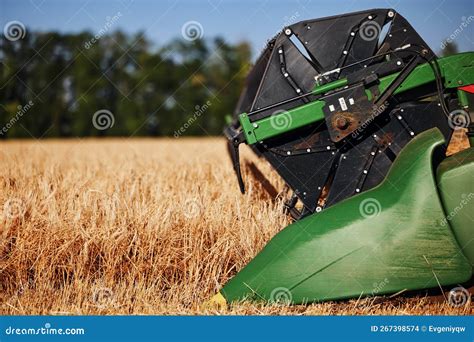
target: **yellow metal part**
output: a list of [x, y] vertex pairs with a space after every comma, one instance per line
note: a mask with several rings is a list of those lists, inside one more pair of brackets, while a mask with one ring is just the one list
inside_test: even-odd
[[213, 296], [207, 301], [203, 303], [202, 308], [205, 309], [211, 310], [212, 309], [222, 309], [227, 307], [227, 301], [223, 295], [219, 292]]

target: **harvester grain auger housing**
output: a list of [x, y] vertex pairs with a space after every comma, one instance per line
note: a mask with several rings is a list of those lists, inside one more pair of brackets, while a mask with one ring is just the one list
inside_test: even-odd
[[438, 58], [406, 20], [393, 9], [374, 9], [366, 11], [300, 22], [286, 27], [271, 40], [251, 71], [235, 111], [233, 122], [225, 131], [233, 164], [241, 191], [245, 192], [245, 182], [240, 171], [239, 146], [243, 143], [249, 145], [255, 153], [269, 162], [294, 193], [284, 206], [295, 222], [278, 233], [253, 260], [222, 288], [212, 301], [222, 303], [248, 299], [305, 303], [393, 293], [464, 283], [472, 278], [474, 261], [474, 148], [470, 148], [446, 158], [445, 151], [453, 130], [459, 126], [466, 128], [469, 141], [473, 143], [473, 121], [468, 106], [468, 94], [474, 91], [474, 53], [469, 52]]

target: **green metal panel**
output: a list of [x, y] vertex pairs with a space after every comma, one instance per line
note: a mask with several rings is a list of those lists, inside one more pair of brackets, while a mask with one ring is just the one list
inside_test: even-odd
[[445, 225], [451, 226], [455, 236], [463, 252], [470, 261], [474, 268], [474, 148], [469, 148], [446, 159], [440, 164], [437, 170], [437, 176], [441, 198], [445, 209], [446, 216]]
[[335, 89], [344, 87], [348, 84], [348, 80], [345, 78], [343, 78], [327, 84], [315, 87], [312, 92], [315, 95], [323, 94]]
[[465, 91], [458, 89], [457, 92], [458, 99], [461, 106], [461, 107], [466, 108], [470, 107], [469, 106], [469, 102], [467, 94]]
[[[315, 101], [293, 109], [276, 113], [270, 117], [251, 123], [247, 114], [243, 113], [239, 117], [248, 144], [253, 144], [298, 128], [324, 119], [323, 109], [325, 105], [324, 101]], [[445, 80], [445, 87], [450, 88], [457, 87], [474, 83], [474, 52], [467, 52], [442, 58], [438, 60], [442, 75]], [[413, 71], [395, 92], [395, 94], [413, 89], [417, 87], [434, 81], [435, 77], [432, 69], [427, 62], [416, 67]], [[315, 95], [323, 94], [331, 90], [341, 88], [347, 85], [347, 79], [341, 79], [324, 85], [315, 87], [312, 92]], [[398, 72], [380, 79], [379, 90], [382, 93], [398, 75]], [[371, 92], [367, 93], [369, 101], [372, 99]]]
[[443, 225], [444, 213], [436, 188], [431, 160], [434, 149], [443, 143], [443, 138], [438, 129], [432, 129], [420, 134], [406, 145], [392, 166], [385, 180], [377, 187], [348, 199], [317, 214], [312, 215], [289, 226], [276, 235], [250, 263], [223, 287], [221, 293], [228, 302], [245, 299], [277, 300], [281, 298], [286, 301], [298, 303], [349, 298], [364, 295], [392, 293], [407, 289], [420, 289], [438, 286], [437, 280], [444, 285], [463, 282], [471, 278], [472, 270], [470, 263], [462, 253], [449, 226]]
[[239, 117], [248, 144], [252, 144], [280, 134], [284, 132], [293, 130], [297, 128], [302, 127], [317, 121], [324, 119], [324, 114], [322, 110], [325, 105], [325, 101], [314, 101], [293, 109], [290, 111], [282, 111], [254, 123], [251, 123], [246, 113], [241, 114]]
[[[446, 88], [453, 88], [474, 83], [474, 52], [467, 52], [438, 59], [438, 63], [444, 80], [444, 84]], [[431, 67], [428, 63], [424, 63], [415, 68], [403, 83], [399, 86], [395, 92], [395, 94], [410, 90], [417, 87], [435, 81], [435, 76]], [[381, 92], [390, 85], [391, 82], [397, 77], [399, 73], [394, 73], [394, 74], [381, 78], [379, 88]]]

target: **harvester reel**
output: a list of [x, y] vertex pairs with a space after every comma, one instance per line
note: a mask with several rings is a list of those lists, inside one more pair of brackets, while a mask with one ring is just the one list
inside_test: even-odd
[[[273, 127], [279, 134], [251, 145], [255, 152], [270, 163], [294, 192], [296, 198], [303, 203], [303, 210], [295, 215], [296, 219], [324, 209], [356, 194], [372, 188], [382, 181], [401, 148], [418, 134], [433, 127], [438, 127], [449, 142], [452, 131], [446, 119], [446, 106], [453, 106], [451, 94], [446, 93], [439, 97], [434, 81], [406, 94], [394, 96], [397, 84], [401, 84], [419, 64], [435, 60], [435, 55], [407, 21], [393, 10], [377, 9], [339, 16], [300, 22], [285, 28], [270, 41], [251, 72], [234, 114], [234, 123], [227, 130], [235, 168], [240, 168], [235, 147], [244, 139], [238, 136], [239, 115], [246, 113], [250, 123], [258, 128], [258, 121], [269, 117]], [[294, 130], [288, 129], [294, 118], [288, 111], [318, 100], [324, 100], [326, 105], [322, 108], [325, 120], [317, 121]], [[381, 94], [378, 85], [382, 77], [399, 73], [399, 80]], [[344, 79], [348, 80], [341, 89], [320, 93], [313, 91]], [[244, 186], [238, 169], [238, 177], [243, 192]], [[370, 91], [373, 98], [367, 96], [366, 91]]]
[[[232, 124], [225, 129], [230, 154], [241, 191], [246, 191], [240, 168], [239, 147], [244, 142], [258, 155], [270, 163], [294, 193], [284, 206], [297, 222], [279, 232], [257, 257], [223, 288], [216, 298], [221, 302], [246, 299], [260, 299], [271, 301], [274, 288], [285, 288], [290, 295], [290, 303], [301, 303], [370, 295], [372, 282], [382, 279], [392, 279], [380, 293], [393, 293], [467, 281], [472, 275], [474, 247], [468, 243], [474, 238], [472, 219], [448, 218], [456, 203], [451, 199], [474, 186], [474, 152], [472, 148], [446, 159], [445, 150], [456, 124], [452, 114], [462, 112], [471, 143], [474, 139], [466, 92], [474, 92], [474, 54], [470, 52], [438, 58], [408, 22], [393, 9], [375, 9], [366, 11], [300, 22], [286, 27], [271, 40], [251, 71], [234, 113]], [[375, 219], [360, 208], [369, 201], [377, 212]], [[364, 264], [360, 271], [353, 275], [353, 267]], [[468, 205], [467, 212], [474, 211], [473, 201]], [[369, 261], [365, 260], [368, 255], [375, 256]]]

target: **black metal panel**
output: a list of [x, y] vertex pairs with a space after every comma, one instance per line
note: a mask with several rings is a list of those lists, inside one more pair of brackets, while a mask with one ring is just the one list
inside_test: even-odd
[[[355, 32], [355, 30], [371, 16], [378, 26], [383, 26], [388, 10], [384, 9], [376, 9], [365, 11], [336, 16], [313, 20], [302, 21], [290, 26], [290, 28], [305, 46], [310, 53], [323, 67], [325, 71], [338, 67], [340, 59], [345, 56], [344, 51], [346, 47], [346, 42], [351, 38], [351, 32]], [[347, 56], [347, 63], [360, 59], [372, 56], [375, 51], [379, 32], [375, 38], [370, 40], [364, 40], [359, 37], [355, 36], [355, 41]]]
[[390, 29], [384, 41], [384, 43], [388, 45], [388, 49], [394, 50], [405, 45], [409, 44], [413, 46], [421, 46], [428, 51], [427, 58], [432, 59], [436, 56], [434, 52], [430, 49], [428, 45], [419, 35], [403, 16], [395, 12]]
[[366, 161], [370, 156], [370, 152], [375, 142], [371, 139], [365, 139], [360, 143], [352, 147], [346, 152], [341, 154], [333, 181], [331, 185], [325, 207], [330, 206], [340, 201], [353, 195], [356, 191], [359, 178], [363, 173], [364, 168]]
[[246, 85], [242, 92], [237, 105], [234, 111], [234, 115], [235, 117], [241, 113], [249, 112], [254, 101], [256, 96], [259, 85], [261, 84], [262, 78], [266, 69], [271, 55], [272, 49], [272, 44], [269, 45], [262, 54], [257, 61], [255, 65], [247, 77]]
[[[282, 33], [276, 38], [275, 45], [270, 57], [268, 66], [263, 77], [253, 105], [251, 109], [256, 110], [301, 94], [310, 91], [314, 84], [314, 77], [317, 73], [313, 67], [286, 35]], [[269, 111], [260, 113], [259, 117], [267, 116], [277, 111], [286, 110], [306, 103], [302, 100], [298, 100], [291, 103], [283, 105], [273, 108]], [[301, 92], [297, 92], [287, 79], [290, 76], [298, 86]], [[283, 66], [279, 55], [283, 55], [288, 76], [281, 70]]]
[[[303, 203], [305, 213], [315, 212], [319, 202], [325, 202], [325, 208], [361, 192], [372, 188], [382, 182], [400, 151], [414, 136], [433, 127], [438, 127], [446, 138], [450, 139], [452, 131], [435, 95], [437, 91], [434, 82], [400, 95], [389, 96], [384, 109], [374, 115], [373, 101], [365, 98], [365, 87], [376, 90], [377, 75], [381, 77], [401, 70], [419, 51], [428, 59], [435, 58], [435, 54], [429, 49], [424, 41], [402, 16], [390, 9], [374, 9], [355, 13], [299, 22], [286, 28], [272, 39], [248, 77], [248, 83], [240, 99], [234, 114], [247, 113], [269, 106], [273, 107], [251, 115], [251, 122], [268, 116], [278, 111], [291, 109], [313, 100], [315, 96], [307, 96], [283, 104], [279, 103], [312, 90], [315, 85], [315, 76], [323, 83], [347, 76], [351, 87], [325, 96], [327, 104], [324, 112], [329, 124], [341, 114], [369, 119], [355, 131], [344, 128], [348, 134], [336, 134], [331, 141], [329, 131], [325, 122], [300, 128], [252, 146], [254, 152], [266, 158]], [[331, 111], [328, 107], [331, 103], [336, 109], [340, 97], [348, 97], [355, 101], [353, 109]], [[299, 39], [305, 51], [293, 43], [290, 37]], [[320, 74], [335, 68], [341, 68], [329, 76]], [[381, 37], [383, 25], [390, 26], [385, 37]], [[322, 192], [324, 188], [329, 191], [326, 198]], [[423, 57], [412, 64], [424, 62]], [[452, 99], [451, 105], [454, 109], [457, 104]], [[364, 85], [361, 89], [363, 80], [371, 80]], [[237, 120], [233, 128], [238, 129]], [[394, 50], [404, 46], [404, 50]], [[360, 84], [359, 88], [351, 85]]]
[[[327, 130], [321, 130], [321, 127], [308, 126], [296, 131], [281, 136], [275, 139], [271, 139], [261, 144], [256, 145], [260, 152], [270, 163], [295, 193], [309, 211], [314, 212], [323, 187], [328, 177], [336, 152], [332, 149], [328, 151], [328, 146], [332, 147]], [[313, 149], [317, 149], [321, 152], [307, 152], [308, 148]], [[289, 150], [295, 151], [289, 155], [284, 152]]]

